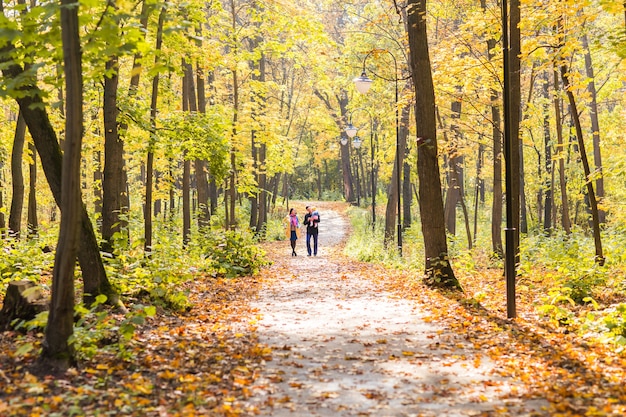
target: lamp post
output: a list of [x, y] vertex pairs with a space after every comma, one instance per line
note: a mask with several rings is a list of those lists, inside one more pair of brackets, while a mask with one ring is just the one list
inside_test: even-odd
[[[354, 112], [361, 110], [366, 112], [370, 118], [370, 127], [371, 173], [372, 204], [372, 230], [375, 231], [376, 215], [376, 205], [375, 168], [375, 163], [374, 130], [373, 119], [371, 113], [367, 110], [363, 108], [360, 108], [355, 110], [350, 113], [350, 120], [348, 125], [345, 130], [346, 134], [350, 137], [355, 137], [358, 130], [352, 123], [352, 116]], [[361, 143], [357, 146], [354, 142], [353, 145], [357, 150]]]
[[[402, 255], [402, 232], [401, 209], [401, 183], [400, 150], [399, 127], [398, 93], [398, 72], [397, 61], [394, 55], [389, 50], [376, 50], [379, 52], [385, 52], [390, 55], [394, 63], [394, 67], [395, 71], [393, 80], [386, 80], [395, 82], [395, 105], [396, 139], [396, 163], [397, 175], [396, 179], [397, 193], [397, 218], [398, 250], [401, 257]], [[373, 82], [374, 81], [367, 76], [365, 68], [366, 60], [374, 51], [369, 51], [363, 60], [363, 69], [361, 75], [353, 80], [357, 91], [363, 94], [368, 92]], [[377, 75], [377, 77], [384, 79], [384, 78]]]
[[357, 188], [357, 206], [360, 207], [361, 185], [359, 172], [360, 152], [360, 147], [362, 143], [362, 140], [357, 136], [356, 135], [353, 139], [352, 144], [353, 148], [355, 148], [357, 152], [356, 160]]

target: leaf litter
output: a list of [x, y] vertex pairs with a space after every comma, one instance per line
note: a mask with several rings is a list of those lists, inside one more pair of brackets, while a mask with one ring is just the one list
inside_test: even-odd
[[[274, 264], [255, 278], [221, 280], [202, 276], [187, 285], [193, 309], [185, 314], [160, 313], [141, 326], [128, 346], [125, 359], [104, 350], [59, 378], [37, 376], [29, 371], [36, 360], [36, 350], [16, 356], [17, 340], [40, 344], [42, 334], [0, 333], [0, 416], [122, 415], [127, 416], [428, 416], [619, 416], [626, 415], [624, 383], [626, 360], [605, 347], [547, 327], [523, 304], [517, 320], [503, 320], [503, 300], [496, 295], [483, 306], [457, 293], [448, 294], [426, 288], [418, 277], [347, 259], [341, 255], [342, 242], [349, 227], [340, 206], [318, 204], [326, 214], [320, 226], [320, 257], [291, 257], [285, 242], [265, 244]], [[466, 278], [466, 286], [500, 286], [497, 270], [492, 277]]]

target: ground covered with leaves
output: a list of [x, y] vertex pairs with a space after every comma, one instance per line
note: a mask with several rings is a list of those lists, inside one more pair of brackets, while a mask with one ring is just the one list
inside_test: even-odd
[[6, 332], [0, 335], [0, 416], [19, 416], [120, 415], [133, 416], [234, 415], [248, 413], [237, 404], [249, 395], [248, 388], [258, 372], [260, 365], [271, 353], [263, 346], [259, 345], [252, 328], [255, 315], [250, 309], [248, 301], [257, 291], [260, 282], [252, 278], [238, 279], [215, 279], [208, 277], [199, 277], [188, 285], [189, 300], [194, 307], [186, 314], [172, 314], [161, 311], [137, 330], [133, 338], [124, 348], [124, 352], [107, 353], [107, 349], [101, 349], [91, 359], [81, 361], [79, 367], [57, 377], [34, 375], [37, 349], [23, 355], [16, 354], [16, 347], [25, 337], [41, 341], [41, 334], [20, 335], [13, 332]]
[[[176, 314], [161, 308], [137, 325], [130, 339], [122, 343], [114, 337], [100, 337], [92, 354], [80, 357], [79, 366], [58, 377], [45, 376], [35, 373], [40, 332], [5, 332], [0, 335], [0, 416], [234, 416], [239, 415], [410, 416], [626, 416], [626, 358], [609, 345], [574, 331], [566, 324], [547, 320], [535, 310], [540, 287], [520, 286], [517, 320], [506, 320], [502, 269], [485, 270], [459, 278], [466, 292], [443, 292], [425, 287], [419, 275], [359, 262], [342, 255], [343, 239], [350, 229], [339, 205], [322, 206], [319, 257], [306, 257], [303, 242], [299, 241], [298, 257], [292, 257], [286, 241], [263, 245], [273, 263], [255, 277], [224, 279], [200, 274], [177, 289], [188, 295], [190, 310]], [[107, 313], [108, 326], [123, 326], [125, 316]], [[29, 350], [19, 348], [28, 344], [35, 346]]]

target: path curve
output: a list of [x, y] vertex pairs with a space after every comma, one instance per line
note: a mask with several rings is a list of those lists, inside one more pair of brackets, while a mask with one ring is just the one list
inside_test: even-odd
[[[373, 266], [348, 260], [341, 255], [348, 223], [346, 217], [320, 203], [320, 249], [318, 257], [291, 257], [287, 242], [281, 242], [285, 252], [279, 250], [268, 273], [274, 276], [273, 284], [262, 290], [253, 305], [259, 312], [258, 334], [260, 341], [273, 349], [273, 359], [267, 362], [253, 389], [250, 401], [259, 411], [259, 415], [284, 416], [493, 416], [497, 415], [526, 416], [547, 415], [542, 412], [543, 401], [521, 402], [519, 394], [510, 394], [520, 388], [499, 376], [495, 365], [460, 338], [439, 325], [423, 319], [427, 316], [418, 302], [395, 298], [366, 277]], [[299, 253], [305, 254], [303, 239], [299, 244]]]

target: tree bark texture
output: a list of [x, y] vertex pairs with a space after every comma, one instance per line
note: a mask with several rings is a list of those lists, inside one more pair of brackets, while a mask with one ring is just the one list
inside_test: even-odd
[[434, 286], [460, 287], [454, 273], [448, 255], [440, 177], [437, 152], [435, 105], [434, 87], [432, 78], [427, 39], [426, 14], [426, 0], [408, 0], [408, 23], [407, 27], [409, 42], [411, 71], [416, 92], [416, 123], [418, 136], [431, 141], [427, 144], [418, 147], [418, 167], [420, 212], [425, 250], [425, 260], [426, 282]]
[[[558, 97], [555, 93], [553, 101], [555, 112], [556, 127], [557, 141], [557, 145], [555, 153], [555, 157], [558, 161], [559, 171], [559, 183], [561, 202], [561, 221], [563, 228], [567, 235], [571, 234], [571, 222], [569, 212], [569, 205], [567, 193], [567, 188], [565, 170], [565, 159], [561, 113], [561, 103]], [[554, 90], [559, 92], [559, 78], [557, 70], [554, 68], [553, 73]]]
[[[596, 177], [595, 186], [596, 184], [596, 196], [599, 204], [605, 195], [604, 188], [603, 167], [602, 162], [600, 142], [601, 142], [597, 100], [597, 92], [594, 79], [595, 77], [591, 53], [589, 47], [587, 34], [585, 33], [582, 38], [584, 53], [586, 75], [589, 80], [587, 87], [590, 96], [589, 109], [589, 113], [591, 124], [593, 144], [593, 150], [595, 170], [594, 176]], [[606, 224], [606, 211], [598, 209], [599, 220], [600, 224]]]
[[389, 185], [389, 191], [385, 215], [385, 232], [384, 237], [386, 245], [390, 245], [394, 240], [397, 227], [397, 217], [398, 197], [402, 191], [398, 189], [398, 183], [397, 176], [402, 175], [397, 164], [399, 158], [399, 161], [401, 170], [404, 164], [404, 158], [409, 132], [408, 127], [411, 107], [406, 105], [401, 109], [399, 132], [399, 145], [396, 150], [400, 157], [394, 157], [394, 162], [391, 179]]
[[21, 230], [24, 195], [24, 181], [22, 165], [23, 159], [23, 150], [25, 141], [26, 123], [20, 110], [17, 120], [11, 156], [12, 196], [9, 219], [9, 235], [19, 239]]
[[578, 114], [575, 98], [570, 88], [568, 76], [568, 70], [565, 65], [561, 65], [561, 76], [569, 102], [577, 136], [579, 152], [584, 171], [592, 217], [592, 224], [595, 247], [595, 262], [601, 266], [605, 264], [605, 259], [603, 253], [600, 231], [599, 215], [590, 169], [583, 137], [582, 128]]
[[65, 80], [67, 96], [66, 101], [66, 113], [64, 153], [62, 175], [61, 221], [53, 273], [50, 309], [41, 358], [43, 364], [55, 370], [62, 371], [75, 364], [73, 347], [68, 341], [73, 332], [74, 296], [74, 273], [79, 242], [81, 202], [80, 176], [81, 152], [83, 130], [81, 53], [79, 35], [78, 7], [68, 7], [74, 0], [62, 0], [61, 19]]
[[[209, 187], [207, 167], [207, 161], [205, 160], [197, 159], [194, 163], [198, 205], [198, 226], [201, 228], [210, 226], [209, 225], [211, 214], [209, 206]], [[201, 115], [206, 113], [206, 103], [207, 105], [205, 90], [204, 74], [199, 62], [197, 63], [196, 80], [198, 107], [198, 111]]]
[[106, 64], [106, 69], [112, 73], [104, 78], [104, 108], [103, 108], [105, 136], [103, 181], [102, 185], [103, 195], [102, 228], [101, 232], [103, 240], [103, 250], [112, 254], [114, 246], [115, 235], [126, 229], [126, 223], [121, 215], [126, 209], [123, 205], [123, 194], [125, 190], [123, 186], [124, 180], [122, 173], [125, 169], [124, 158], [123, 142], [118, 133], [118, 124], [117, 117], [119, 112], [117, 103], [118, 86], [119, 82], [117, 57], [112, 57]]
[[[151, 129], [147, 155], [146, 168], [145, 198], [144, 209], [144, 252], [150, 252], [152, 248], [152, 215], [153, 185], [154, 177], [153, 173], [154, 169], [154, 152], [156, 129], [156, 123], [158, 96], [159, 78], [158, 71], [153, 77], [152, 84], [150, 114], [150, 123]], [[160, 10], [157, 26], [155, 51], [160, 51], [162, 47], [163, 29], [167, 8], [165, 3]], [[155, 67], [159, 62], [159, 55], [155, 54]]]
[[28, 235], [31, 237], [37, 235], [38, 231], [37, 201], [37, 194], [36, 190], [37, 178], [37, 159], [36, 150], [32, 141], [30, 141], [28, 146], [32, 161], [29, 165], [29, 191], [27, 211], [27, 217]]
[[552, 165], [552, 147], [551, 132], [549, 120], [550, 120], [548, 94], [548, 78], [546, 73], [546, 79], [543, 86], [543, 95], [546, 100], [543, 105], [544, 119], [543, 123], [544, 131], [544, 155], [546, 175], [543, 187], [545, 191], [544, 198], [543, 228], [545, 232], [549, 232], [552, 228], [551, 219], [552, 219], [553, 201]]

